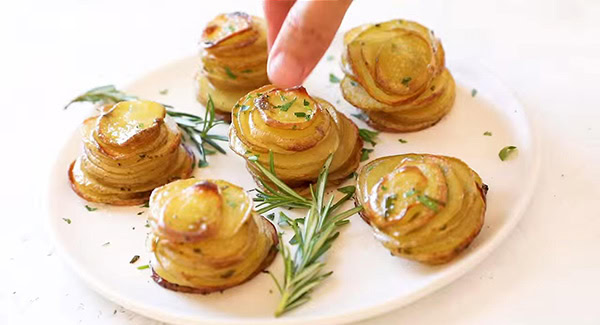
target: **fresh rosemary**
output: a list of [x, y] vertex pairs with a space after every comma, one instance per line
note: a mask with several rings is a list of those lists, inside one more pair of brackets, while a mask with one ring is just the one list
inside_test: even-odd
[[[175, 111], [172, 105], [162, 104], [167, 110], [167, 114], [173, 118], [180, 128], [187, 136], [190, 142], [194, 144], [200, 155], [198, 167], [204, 167], [208, 166], [206, 156], [219, 152], [226, 155], [226, 151], [215, 141], [229, 141], [226, 136], [211, 134], [209, 132], [213, 127], [226, 122], [215, 119], [215, 110], [213, 101], [209, 94], [209, 98], [203, 118], [193, 114]], [[90, 102], [96, 104], [113, 104], [123, 101], [139, 99], [138, 97], [127, 94], [119, 90], [113, 85], [106, 85], [89, 90], [81, 95], [70, 101], [64, 108], [65, 109], [75, 102]], [[205, 146], [209, 145], [212, 149]]]
[[[273, 162], [269, 170], [256, 161], [253, 162], [266, 178], [260, 181], [266, 190], [257, 190], [258, 194], [256, 201], [261, 202], [259, 212], [262, 213], [278, 207], [301, 207], [310, 209], [305, 218], [294, 219], [287, 217], [284, 213], [280, 213], [280, 220], [290, 226], [294, 232], [294, 236], [289, 244], [296, 245], [296, 251], [292, 254], [288, 245], [284, 243], [281, 232], [279, 236], [279, 251], [284, 261], [284, 274], [280, 281], [270, 273], [281, 295], [281, 299], [275, 311], [277, 317], [309, 301], [311, 292], [326, 278], [334, 272], [324, 272], [325, 263], [322, 257], [325, 252], [329, 250], [339, 235], [338, 228], [347, 223], [346, 219], [362, 210], [362, 205], [339, 213], [335, 212], [342, 204], [351, 198], [355, 190], [354, 186], [348, 186], [338, 190], [346, 195], [335, 203], [333, 194], [326, 201], [325, 194], [329, 168], [332, 160], [331, 154], [325, 163], [314, 188], [310, 186], [311, 200], [304, 198], [277, 178], [274, 172]], [[270, 159], [271, 163], [274, 159], [271, 153]], [[267, 180], [271, 182], [271, 186], [267, 184]]]

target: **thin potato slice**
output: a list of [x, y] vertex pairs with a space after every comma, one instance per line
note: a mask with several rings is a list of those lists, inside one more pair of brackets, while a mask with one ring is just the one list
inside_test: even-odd
[[82, 129], [84, 153], [73, 162], [69, 170], [69, 180], [74, 191], [83, 198], [89, 201], [117, 205], [132, 205], [141, 204], [148, 200], [152, 190], [173, 180], [189, 177], [192, 171], [194, 159], [192, 154], [181, 144], [181, 134], [174, 121], [167, 116], [162, 105], [145, 101], [120, 102], [99, 116], [87, 119], [84, 123]]
[[438, 264], [450, 261], [469, 245], [481, 229], [485, 215], [487, 186], [483, 184], [479, 176], [462, 161], [451, 157], [422, 154], [407, 154], [380, 158], [369, 163], [361, 168], [357, 181], [356, 203], [365, 206], [362, 216], [372, 227], [376, 237], [394, 255], [429, 264]]
[[418, 23], [402, 20], [392, 20], [384, 23], [363, 25], [350, 30], [344, 36], [345, 50], [342, 54], [342, 66], [345, 76], [340, 85], [345, 99], [355, 106], [365, 111], [369, 117], [369, 124], [376, 129], [392, 132], [408, 132], [420, 130], [436, 123], [450, 110], [454, 99], [454, 81], [445, 66], [445, 53], [440, 41], [434, 36], [433, 32]]
[[[287, 184], [301, 189], [316, 180], [322, 165], [332, 152], [334, 157], [330, 167], [331, 181], [344, 179], [358, 167], [363, 142], [358, 135], [358, 129], [349, 119], [337, 112], [331, 104], [321, 99], [311, 97], [304, 88], [279, 89], [270, 85], [255, 90], [242, 97], [234, 107], [232, 114], [233, 119], [229, 136], [231, 149], [246, 159], [252, 157], [265, 166], [270, 165], [270, 155], [273, 156], [274, 168], [277, 176]], [[260, 171], [249, 162], [248, 169], [256, 177], [260, 177]]]
[[[243, 283], [249, 280], [269, 265], [275, 257], [278, 240], [274, 226], [268, 221], [252, 210], [252, 201], [242, 188], [222, 180], [207, 180], [187, 179], [173, 182], [155, 190], [150, 198], [150, 213], [149, 222], [152, 229], [151, 240], [153, 279], [160, 285], [168, 289], [185, 292], [205, 294], [226, 289]], [[164, 226], [170, 221], [170, 229]]]
[[202, 64], [196, 78], [197, 84], [197, 99], [205, 105], [210, 95], [213, 99], [216, 111], [221, 112], [220, 116], [227, 121], [231, 120], [230, 113], [234, 104], [243, 94], [269, 83], [266, 71], [267, 57], [266, 25], [263, 19], [243, 13], [237, 12], [228, 14], [221, 14], [208, 24], [203, 33], [202, 43], [204, 48], [201, 54]]

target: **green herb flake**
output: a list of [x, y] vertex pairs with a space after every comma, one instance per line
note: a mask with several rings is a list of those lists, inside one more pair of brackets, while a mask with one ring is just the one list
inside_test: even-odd
[[492, 132], [488, 131], [487, 131], [482, 134], [485, 136], [492, 136]]
[[296, 112], [293, 114], [297, 117], [306, 117], [306, 113], [302, 112]]
[[390, 214], [393, 209], [394, 209], [395, 205], [395, 200], [397, 199], [397, 195], [395, 194], [389, 195], [391, 196], [386, 197], [385, 204], [385, 210], [384, 217], [387, 218]]
[[304, 99], [303, 102], [304, 107], [305, 106], [309, 106], [310, 104], [310, 102], [308, 100]]
[[354, 87], [358, 86], [358, 83], [356, 81], [352, 80], [351, 79], [350, 84]]
[[280, 95], [281, 100], [285, 102], [286, 100], [287, 102], [287, 97], [284, 95], [280, 93], [279, 95]]
[[332, 73], [330, 73], [329, 76], [329, 81], [332, 83], [339, 83], [340, 81], [340, 79]]
[[373, 146], [375, 146], [377, 143], [375, 140], [379, 134], [379, 132], [367, 129], [361, 129], [363, 128], [359, 129], [359, 135], [365, 142], [369, 143]]
[[399, 141], [399, 142], [403, 144], [407, 143], [408, 141], [404, 139], [401, 138], [397, 140]]
[[370, 119], [368, 117], [365, 113], [361, 112], [360, 113], [352, 114], [350, 115], [364, 122], [366, 122]]
[[471, 96], [474, 97], [476, 96], [478, 92], [477, 89], [473, 88], [471, 92]]
[[235, 28], [233, 25], [228, 25], [228, 27], [229, 31], [234, 32], [235, 32], [236, 29]]
[[419, 195], [418, 197], [417, 195], [417, 200], [428, 208], [432, 210], [437, 212], [438, 210], [438, 203], [433, 199], [426, 195]]
[[71, 219], [67, 218], [62, 218], [62, 220], [68, 224], [71, 224], [72, 223]]
[[234, 80], [237, 79], [237, 76], [232, 72], [230, 68], [226, 66], [225, 68], [226, 74], [227, 74], [229, 78], [234, 79]]
[[200, 168], [204, 168], [210, 165], [209, 164], [206, 160], [199, 160], [198, 167]]
[[254, 71], [250, 69], [246, 69], [240, 72], [245, 73], [251, 73]]
[[349, 186], [342, 187], [337, 189], [338, 192], [346, 194], [354, 194], [356, 190], [356, 187], [351, 185]]
[[140, 256], [138, 255], [134, 255], [129, 262], [131, 264], [133, 264], [139, 260]]
[[139, 207], [143, 208], [149, 208], [149, 201], [147, 201], [141, 206]]
[[515, 146], [505, 146], [507, 147], [502, 148], [500, 152], [499, 153], [499, 158], [503, 161], [507, 160], [512, 153], [517, 150], [517, 147]]
[[137, 267], [138, 270], [142, 270], [150, 268], [150, 266], [148, 265], [144, 265]]
[[85, 205], [85, 209], [86, 207], [87, 211], [92, 212], [98, 210], [98, 208], [87, 206], [89, 205]]
[[266, 218], [270, 220], [270, 221], [274, 221], [275, 215], [276, 214], [273, 213], [266, 215]]
[[412, 77], [404, 77], [401, 82], [404, 86], [408, 87], [408, 85], [412, 79]]
[[159, 94], [162, 95], [167, 95], [169, 91], [168, 89], [163, 89], [159, 91]]
[[280, 110], [285, 112], [289, 110], [290, 107], [294, 104], [297, 99], [298, 98], [294, 98], [293, 100], [278, 107]]
[[413, 196], [417, 192], [413, 187], [412, 189], [408, 191], [403, 194], [403, 197], [406, 198]]
[[369, 155], [372, 151], [373, 153], [373, 149], [371, 149], [363, 148], [362, 151], [360, 160], [361, 162], [365, 161], [369, 159]]

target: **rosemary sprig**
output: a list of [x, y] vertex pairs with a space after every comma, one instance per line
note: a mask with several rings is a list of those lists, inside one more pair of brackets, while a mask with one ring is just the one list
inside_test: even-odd
[[[208, 166], [206, 156], [219, 152], [226, 155], [226, 151], [215, 141], [229, 141], [226, 136], [211, 134], [209, 132], [213, 127], [226, 122], [219, 120], [215, 120], [215, 110], [213, 101], [209, 94], [209, 98], [203, 118], [193, 114], [175, 111], [172, 105], [162, 104], [167, 110], [167, 114], [173, 118], [183, 132], [188, 136], [188, 140], [195, 146], [200, 155], [198, 167], [204, 167]], [[75, 102], [87, 102], [105, 104], [112, 104], [128, 100], [135, 100], [139, 97], [127, 94], [119, 90], [113, 85], [108, 85], [94, 88], [71, 100], [64, 108], [65, 109]], [[209, 145], [212, 149], [205, 146]]]
[[[327, 182], [329, 167], [332, 160], [331, 154], [325, 163], [314, 188], [310, 186], [311, 200], [304, 198], [282, 182], [269, 170], [256, 161], [253, 162], [274, 186], [265, 187], [267, 191], [259, 191], [259, 200], [263, 206], [262, 211], [268, 211], [277, 207], [305, 207], [310, 209], [305, 218], [291, 219], [281, 212], [280, 219], [291, 227], [295, 234], [290, 243], [297, 245], [296, 251], [292, 254], [289, 247], [283, 242], [281, 232], [279, 236], [279, 251], [282, 256], [284, 264], [284, 274], [280, 281], [270, 273], [281, 295], [281, 299], [275, 311], [277, 317], [309, 301], [311, 292], [326, 278], [334, 272], [324, 270], [325, 264], [322, 257], [324, 253], [330, 249], [333, 243], [339, 236], [338, 228], [347, 223], [347, 218], [362, 210], [362, 205], [336, 214], [337, 209], [353, 195], [355, 187], [345, 187], [339, 190], [346, 195], [334, 204], [334, 195], [325, 200], [325, 190]], [[261, 180], [262, 185], [266, 185], [266, 180]]]

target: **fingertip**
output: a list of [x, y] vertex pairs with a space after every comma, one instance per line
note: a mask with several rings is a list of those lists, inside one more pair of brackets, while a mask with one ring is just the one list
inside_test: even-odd
[[301, 64], [300, 60], [290, 53], [283, 51], [274, 54], [269, 59], [267, 67], [267, 71], [270, 81], [275, 85], [281, 88], [288, 88], [301, 85], [306, 77], [306, 68], [304, 64]]

